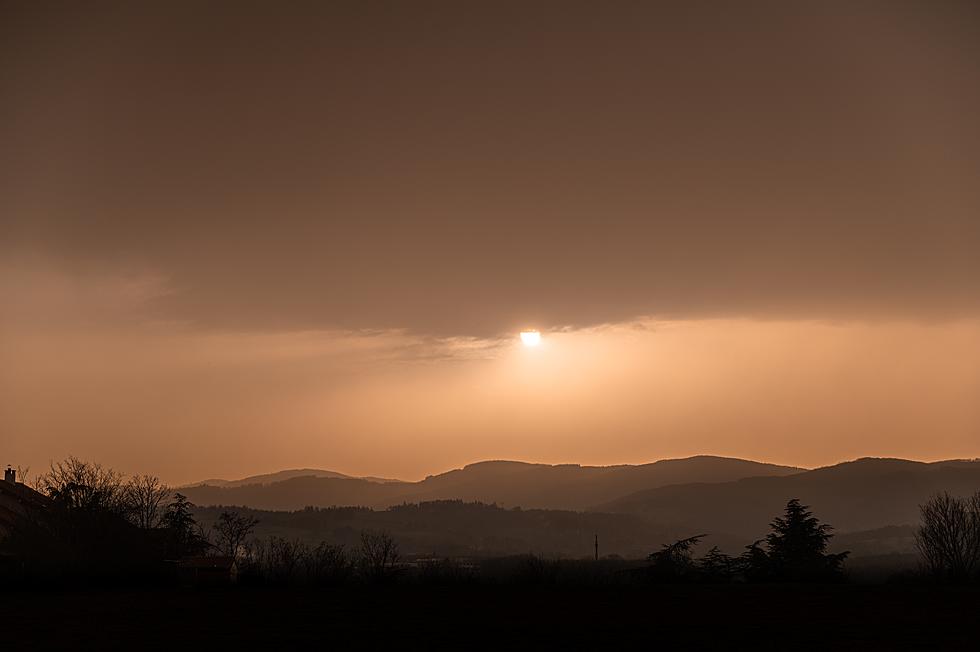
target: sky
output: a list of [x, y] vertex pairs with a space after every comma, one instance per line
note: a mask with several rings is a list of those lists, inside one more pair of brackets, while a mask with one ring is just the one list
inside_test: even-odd
[[[0, 463], [39, 469], [70, 454], [177, 482], [305, 467], [413, 479], [486, 458], [610, 465], [705, 453], [813, 467], [865, 455], [934, 459], [980, 456], [980, 16], [976, 2], [565, 2], [103, 3], [3, 2], [0, 18]], [[524, 348], [516, 335], [529, 327], [542, 331], [541, 347]]]

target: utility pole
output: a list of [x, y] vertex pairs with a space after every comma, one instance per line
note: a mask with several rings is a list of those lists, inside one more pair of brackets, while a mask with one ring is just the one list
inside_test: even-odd
[[599, 557], [598, 554], [598, 536], [596, 532], [595, 536], [594, 545], [594, 551], [595, 559], [597, 562]]

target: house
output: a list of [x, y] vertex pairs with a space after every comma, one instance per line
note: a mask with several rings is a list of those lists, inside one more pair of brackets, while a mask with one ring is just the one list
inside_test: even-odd
[[42, 509], [48, 506], [51, 502], [49, 498], [22, 483], [16, 481], [16, 471], [9, 467], [4, 471], [4, 479], [0, 483], [0, 537], [4, 536], [10, 529], [18, 518], [24, 515], [28, 509]]
[[230, 556], [215, 556], [209, 557], [203, 556], [201, 557], [190, 557], [182, 559], [177, 562], [177, 571], [179, 582], [186, 586], [218, 586], [230, 584], [236, 580], [238, 571], [236, 559]]

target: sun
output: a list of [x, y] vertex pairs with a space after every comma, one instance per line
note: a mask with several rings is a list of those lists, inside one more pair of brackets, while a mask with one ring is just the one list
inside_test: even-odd
[[527, 347], [535, 347], [539, 345], [541, 341], [541, 333], [536, 330], [528, 330], [520, 332], [520, 338], [523, 344]]

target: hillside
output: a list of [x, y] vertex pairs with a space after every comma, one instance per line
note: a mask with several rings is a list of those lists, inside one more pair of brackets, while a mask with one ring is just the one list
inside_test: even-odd
[[787, 500], [794, 497], [811, 506], [816, 515], [842, 532], [880, 528], [887, 526], [916, 524], [919, 518], [918, 506], [934, 494], [944, 490], [956, 494], [972, 493], [980, 487], [980, 461], [957, 461], [925, 463], [894, 459], [866, 458], [783, 477], [752, 477], [729, 482], [680, 484], [641, 491], [610, 502], [593, 505], [594, 510], [639, 515], [672, 528], [728, 534], [748, 540], [761, 537], [773, 515], [778, 513]]
[[[589, 558], [594, 554], [594, 538], [597, 533], [600, 539], [600, 552], [603, 556], [614, 554], [629, 558], [642, 558], [672, 536], [666, 529], [635, 515], [590, 513], [549, 510], [505, 509], [497, 506], [457, 501], [438, 501], [429, 503], [400, 505], [384, 510], [357, 508], [306, 509], [292, 512], [245, 510], [260, 521], [254, 533], [259, 538], [279, 536], [313, 545], [323, 541], [356, 549], [360, 544], [361, 530], [383, 530], [395, 537], [402, 555], [448, 557], [490, 557], [534, 553], [550, 557]], [[217, 508], [196, 508], [195, 516], [205, 527], [215, 522], [221, 510]]]
[[401, 482], [397, 480], [372, 477], [357, 477], [322, 469], [290, 469], [277, 472], [252, 476], [236, 480], [209, 479], [189, 484], [185, 487], [209, 486], [226, 488], [231, 487], [238, 487], [250, 485], [266, 485], [302, 477], [330, 478], [339, 479], [356, 479], [382, 483]]
[[778, 476], [799, 473], [802, 469], [720, 457], [699, 456], [684, 459], [664, 460], [648, 464], [601, 467], [594, 466], [533, 464], [507, 461], [486, 461], [426, 478], [422, 481], [382, 483], [365, 479], [305, 475], [272, 482], [216, 486], [210, 483], [183, 489], [184, 493], [198, 505], [240, 505], [263, 509], [295, 510], [308, 506], [352, 506], [385, 507], [396, 504], [455, 499], [493, 503], [508, 507], [581, 510], [643, 490], [672, 484], [700, 482], [723, 482], [755, 476]]

